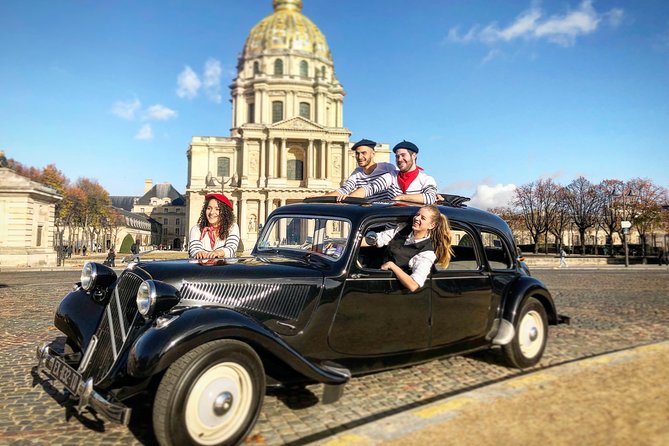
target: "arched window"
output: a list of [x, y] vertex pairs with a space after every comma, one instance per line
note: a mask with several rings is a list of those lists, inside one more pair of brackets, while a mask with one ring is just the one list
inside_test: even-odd
[[310, 112], [310, 103], [304, 102], [300, 102], [299, 105], [299, 115], [304, 118], [309, 119], [311, 119]]
[[248, 111], [247, 122], [250, 123], [254, 123], [255, 121], [255, 104], [253, 103], [249, 103], [248, 106]]
[[272, 122], [274, 123], [283, 120], [283, 102], [281, 101], [273, 101], [272, 104]]
[[260, 74], [260, 68], [258, 60], [253, 63], [253, 74], [256, 75]]
[[323, 79], [323, 81], [326, 77], [326, 70], [325, 66], [322, 66], [321, 69], [321, 79]]
[[309, 70], [308, 63], [304, 60], [300, 62], [300, 77], [303, 78], [307, 78], [309, 74], [308, 72]]
[[280, 59], [276, 59], [274, 63], [274, 75], [282, 75], [284, 74], [283, 65], [283, 61]]

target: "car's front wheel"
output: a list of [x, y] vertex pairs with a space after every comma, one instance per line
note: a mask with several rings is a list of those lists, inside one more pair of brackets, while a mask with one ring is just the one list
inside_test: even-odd
[[504, 356], [509, 365], [519, 368], [526, 368], [536, 365], [540, 360], [546, 347], [548, 328], [547, 317], [545, 309], [537, 299], [531, 297], [526, 300], [522, 306], [515, 324], [515, 334], [513, 340], [508, 344], [503, 346]]
[[235, 340], [217, 340], [202, 345], [190, 351], [170, 366], [161, 381], [155, 396], [153, 412], [153, 424], [156, 437], [161, 445], [232, 445], [241, 443], [253, 427], [260, 411], [265, 390], [265, 377], [261, 361], [253, 349], [246, 344]]

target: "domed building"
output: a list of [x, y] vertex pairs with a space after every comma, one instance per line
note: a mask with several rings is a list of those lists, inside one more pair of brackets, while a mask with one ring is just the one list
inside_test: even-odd
[[[188, 178], [187, 191], [189, 228], [197, 223], [204, 194], [222, 190], [232, 200], [245, 250], [251, 249], [258, 235], [259, 226], [275, 208], [314, 195], [319, 195], [339, 187], [357, 165], [349, 146], [350, 131], [343, 126], [343, 101], [345, 93], [336, 76], [332, 56], [325, 37], [315, 24], [302, 14], [302, 0], [273, 0], [274, 12], [260, 21], [250, 32], [237, 63], [237, 76], [230, 85], [232, 101], [232, 124], [230, 137], [194, 136], [188, 149]], [[390, 154], [385, 145], [379, 155], [387, 160]]]

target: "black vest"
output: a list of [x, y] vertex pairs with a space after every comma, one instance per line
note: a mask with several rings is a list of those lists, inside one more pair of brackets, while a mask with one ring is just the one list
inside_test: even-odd
[[408, 225], [397, 233], [389, 243], [386, 252], [384, 262], [388, 261], [392, 261], [406, 272], [410, 274], [412, 269], [409, 266], [409, 260], [419, 253], [426, 251], [433, 250], [432, 240], [430, 238], [414, 244], [405, 245], [406, 240], [412, 232], [412, 226]]

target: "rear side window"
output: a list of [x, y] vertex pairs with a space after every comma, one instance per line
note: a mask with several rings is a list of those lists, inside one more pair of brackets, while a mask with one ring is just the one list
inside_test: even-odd
[[506, 245], [501, 237], [497, 234], [483, 230], [481, 232], [481, 238], [485, 254], [492, 269], [511, 269], [513, 266], [513, 259]]
[[[477, 248], [474, 241], [474, 237], [470, 231], [463, 228], [455, 222], [451, 222], [451, 230], [453, 255], [447, 268], [448, 271], [455, 270], [478, 270], [480, 266], [480, 262], [476, 253]], [[439, 271], [444, 270], [435, 264], [435, 268]]]

